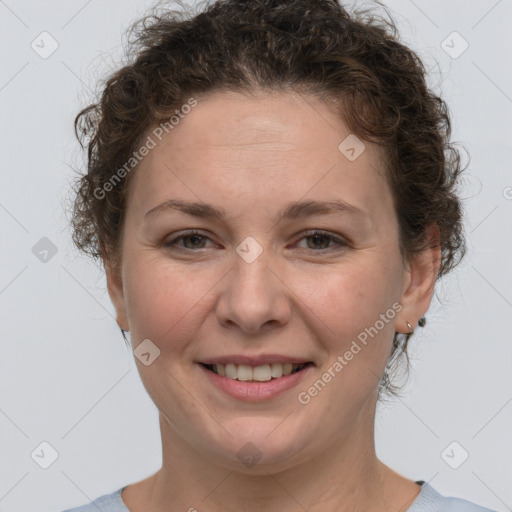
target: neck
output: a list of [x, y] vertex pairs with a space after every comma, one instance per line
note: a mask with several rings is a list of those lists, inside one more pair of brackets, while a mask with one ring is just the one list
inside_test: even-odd
[[329, 511], [346, 512], [360, 510], [367, 512], [389, 510], [406, 511], [421, 490], [418, 485], [394, 472], [379, 461], [375, 455], [373, 421], [375, 412], [374, 408], [358, 424], [350, 435], [340, 436], [313, 457], [304, 457], [292, 465], [259, 467], [253, 471], [239, 472], [214, 461], [200, 453], [178, 436], [164, 417], [160, 414], [163, 454], [162, 469], [138, 485], [137, 493], [129, 488], [123, 493], [123, 499], [132, 512], [143, 510], [150, 512], [168, 511], [170, 503], [177, 510], [220, 512], [239, 510], [246, 512], [260, 512], [262, 508], [269, 511], [292, 512], [321, 512]]

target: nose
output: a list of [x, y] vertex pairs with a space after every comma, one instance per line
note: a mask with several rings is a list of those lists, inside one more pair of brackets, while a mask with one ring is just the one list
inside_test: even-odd
[[247, 334], [260, 334], [271, 329], [282, 327], [288, 323], [291, 317], [290, 288], [279, 275], [278, 267], [265, 256], [265, 251], [254, 262], [248, 263], [236, 255], [233, 270], [226, 276], [216, 309], [216, 313], [219, 323], [224, 327], [233, 329], [237, 328]]

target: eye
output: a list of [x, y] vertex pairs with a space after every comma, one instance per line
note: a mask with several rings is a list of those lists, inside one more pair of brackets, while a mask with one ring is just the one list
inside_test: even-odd
[[[328, 233], [320, 231], [311, 231], [299, 240], [310, 240], [313, 242], [312, 245], [306, 244], [308, 245], [307, 249], [311, 249], [315, 251], [319, 251], [326, 250], [330, 251], [335, 250], [339, 250], [347, 246], [347, 243], [339, 239]], [[333, 241], [338, 247], [326, 247]]]
[[[192, 231], [187, 233], [181, 234], [181, 235], [163, 243], [163, 247], [167, 247], [187, 250], [188, 249], [194, 250], [195, 249], [201, 249], [205, 248], [204, 244], [209, 238], [202, 233], [197, 231]], [[177, 241], [183, 241], [185, 245], [177, 245]], [[190, 241], [190, 244], [186, 243]]]
[[[306, 249], [310, 249], [314, 251], [327, 251], [340, 250], [347, 246], [347, 243], [328, 233], [322, 231], [314, 230], [309, 232], [299, 240], [312, 241], [312, 245], [308, 243]], [[211, 238], [198, 231], [190, 231], [163, 243], [164, 247], [181, 250], [191, 250], [206, 249], [205, 243]], [[330, 247], [334, 243], [336, 247]]]

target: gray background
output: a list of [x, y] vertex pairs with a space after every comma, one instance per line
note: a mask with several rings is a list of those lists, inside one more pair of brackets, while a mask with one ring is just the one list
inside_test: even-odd
[[[150, 475], [159, 468], [161, 459], [157, 412], [141, 384], [131, 353], [126, 349], [117, 326], [101, 272], [72, 248], [64, 209], [73, 167], [83, 167], [83, 159], [71, 129], [74, 117], [99, 79], [114, 68], [121, 54], [122, 32], [153, 3], [140, 0], [54, 0], [50, 1], [0, 0], [1, 67], [0, 72], [0, 144], [1, 158], [0, 217], [2, 240], [0, 275], [0, 511], [62, 511]], [[511, 31], [512, 1], [397, 0], [385, 2], [393, 11], [404, 41], [420, 53], [431, 73], [430, 84], [447, 99], [453, 116], [454, 140], [462, 142], [472, 155], [464, 188], [469, 255], [455, 273], [438, 286], [438, 296], [429, 310], [427, 326], [412, 339], [411, 348], [413, 371], [402, 398], [379, 408], [376, 449], [383, 462], [410, 478], [428, 480], [440, 493], [463, 497], [500, 511], [512, 510], [512, 349], [510, 326], [512, 315], [512, 275], [510, 264], [512, 249], [512, 190], [510, 120], [512, 113]], [[45, 30], [59, 43], [56, 51], [44, 60], [30, 45]], [[455, 30], [470, 44], [466, 51], [455, 58], [442, 49], [442, 42]], [[41, 261], [40, 239], [47, 237], [58, 250]], [[46, 470], [39, 466], [51, 452], [42, 442], [50, 443], [59, 456]], [[465, 449], [470, 457], [456, 470], [446, 463], [459, 460]], [[440, 454], [454, 441], [458, 443], [446, 459]], [[451, 38], [452, 53], [461, 49], [461, 40]]]

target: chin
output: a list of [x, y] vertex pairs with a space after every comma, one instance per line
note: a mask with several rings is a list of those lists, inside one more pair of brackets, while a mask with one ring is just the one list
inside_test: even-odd
[[213, 435], [210, 442], [205, 441], [205, 450], [212, 452], [212, 456], [218, 459], [221, 464], [235, 471], [248, 474], [260, 474], [277, 473], [295, 465], [305, 458], [304, 451], [308, 438], [312, 439], [301, 429], [291, 429], [289, 424], [284, 428], [276, 428], [286, 415], [279, 419], [274, 418], [261, 421], [253, 418], [237, 419], [237, 430], [233, 429], [233, 424], [226, 429], [234, 434], [232, 438], [225, 431], [221, 438], [217, 435]]

